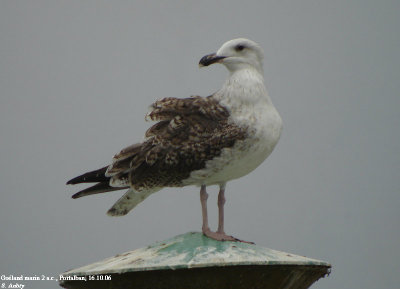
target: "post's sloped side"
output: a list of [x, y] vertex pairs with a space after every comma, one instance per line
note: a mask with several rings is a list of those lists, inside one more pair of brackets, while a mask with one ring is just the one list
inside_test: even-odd
[[119, 274], [115, 273], [111, 275], [111, 281], [65, 281], [62, 286], [69, 289], [125, 289], [130, 288], [153, 289], [202, 289], [206, 288], [213, 289], [223, 289], [227, 288], [244, 289], [254, 288], [277, 289], [304, 289], [308, 288], [315, 282], [328, 273], [328, 268], [321, 268], [321, 266], [298, 266], [294, 265], [282, 266], [237, 266], [212, 268], [214, 267], [189, 269], [165, 270], [134, 272]]
[[330, 264], [317, 260], [273, 250], [254, 245], [234, 242], [220, 242], [212, 240], [199, 233], [188, 233], [144, 248], [129, 252], [92, 264], [66, 272], [62, 276], [64, 280], [60, 280], [60, 285], [65, 288], [72, 289], [84, 288], [115, 289], [119, 288], [166, 289], [216, 288], [221, 289], [227, 288], [238, 289], [244, 288], [299, 289], [307, 288], [320, 278], [330, 273]]

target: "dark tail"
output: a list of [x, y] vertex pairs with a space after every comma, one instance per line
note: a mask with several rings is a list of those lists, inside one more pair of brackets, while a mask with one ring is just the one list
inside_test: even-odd
[[92, 171], [86, 173], [76, 177], [68, 181], [67, 184], [75, 184], [84, 183], [103, 182], [108, 182], [110, 178], [105, 176], [105, 173], [108, 167], [109, 166], [107, 166], [100, 169]]
[[112, 187], [109, 185], [110, 177], [105, 177], [105, 173], [108, 167], [107, 166], [100, 169], [85, 173], [72, 179], [67, 182], [67, 184], [92, 183], [98, 183], [85, 189], [78, 192], [71, 197], [74, 199], [89, 195], [103, 193], [111, 191], [120, 190], [128, 188], [129, 187]]
[[103, 193], [111, 191], [119, 190], [129, 188], [127, 187], [113, 187], [109, 186], [108, 182], [102, 182], [104, 183], [99, 183], [95, 185], [85, 189], [76, 193], [71, 197], [74, 199], [79, 198], [85, 196], [96, 194]]

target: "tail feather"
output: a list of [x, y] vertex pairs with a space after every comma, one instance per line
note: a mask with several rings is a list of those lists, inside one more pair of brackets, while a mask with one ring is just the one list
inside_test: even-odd
[[108, 167], [108, 166], [96, 170], [92, 171], [91, 171], [76, 177], [68, 181], [67, 184], [90, 183], [93, 182], [108, 182], [109, 178], [105, 176], [105, 173]]
[[141, 143], [137, 143], [135, 144], [134, 144], [125, 148], [113, 157], [113, 161], [119, 161], [129, 157], [131, 157], [137, 154], [141, 149]]
[[102, 182], [90, 187], [80, 191], [74, 194], [72, 197], [74, 199], [90, 195], [108, 192], [118, 190], [125, 189], [129, 187], [112, 187], [107, 183], [109, 182]]
[[134, 208], [145, 199], [153, 193], [159, 190], [159, 188], [153, 188], [152, 190], [137, 192], [130, 189], [108, 210], [107, 215], [112, 216], [121, 216], [125, 215]]

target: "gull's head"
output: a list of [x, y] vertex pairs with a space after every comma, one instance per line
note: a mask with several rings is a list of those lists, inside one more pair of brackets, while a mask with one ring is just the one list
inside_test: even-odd
[[254, 68], [262, 74], [263, 68], [263, 51], [261, 47], [255, 42], [244, 38], [237, 38], [229, 41], [225, 43], [220, 47], [216, 53], [209, 54], [200, 59], [199, 66], [201, 67], [210, 65], [216, 63], [220, 63], [225, 65], [230, 72], [234, 72], [241, 69], [250, 68]]

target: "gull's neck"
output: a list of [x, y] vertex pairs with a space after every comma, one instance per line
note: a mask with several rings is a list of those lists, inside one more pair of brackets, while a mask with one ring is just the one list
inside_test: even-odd
[[219, 92], [215, 93], [215, 97], [224, 105], [233, 110], [241, 110], [244, 106], [251, 107], [262, 105], [273, 105], [264, 84], [264, 79], [262, 71], [252, 67], [251, 67], [230, 71], [230, 75]]

